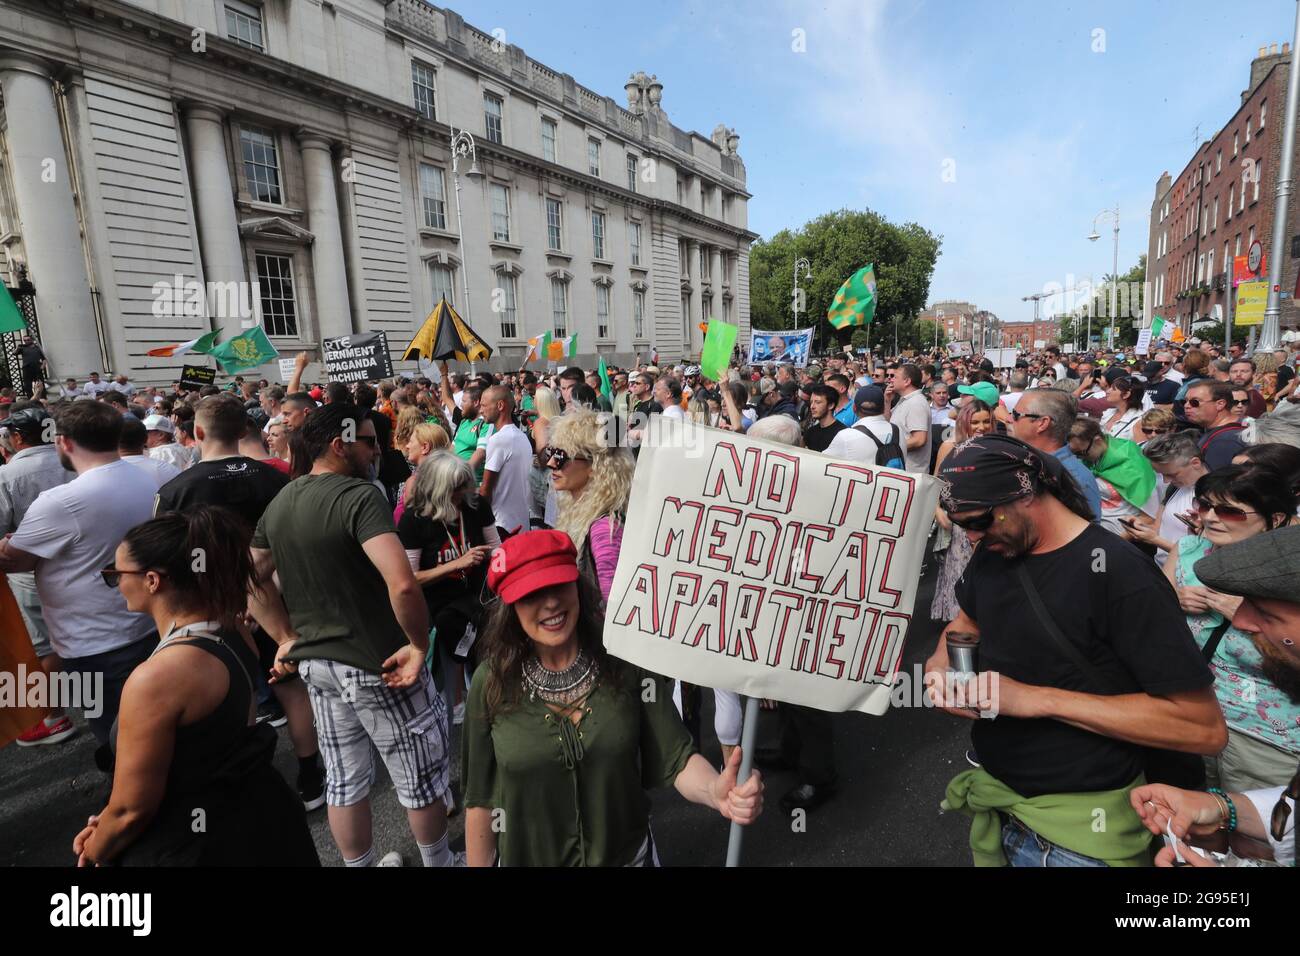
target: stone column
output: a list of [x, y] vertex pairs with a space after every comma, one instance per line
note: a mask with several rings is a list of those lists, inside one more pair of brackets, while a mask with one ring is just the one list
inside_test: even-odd
[[349, 298], [341, 223], [335, 184], [332, 143], [322, 135], [306, 130], [299, 130], [297, 134], [303, 157], [307, 198], [308, 227], [314, 235], [312, 249], [313, 285], [316, 301], [317, 329], [321, 339], [350, 334], [354, 332]]
[[[236, 212], [234, 192], [227, 153], [224, 109], [205, 103], [185, 103], [182, 108], [185, 117], [204, 281], [213, 289], [212, 283], [238, 283], [241, 290], [248, 279]], [[208, 296], [209, 312], [214, 327], [222, 331], [222, 342], [239, 334], [254, 323], [256, 317], [227, 313], [223, 303], [248, 303], [255, 310], [259, 306], [241, 292], [237, 297], [216, 294]]]
[[100, 371], [102, 362], [80, 229], [75, 207], [69, 163], [64, 145], [48, 64], [36, 57], [4, 49], [0, 53], [0, 89], [3, 95], [14, 200], [31, 281], [35, 284], [38, 326], [54, 381], [69, 376], [84, 377], [90, 370]]
[[711, 260], [710, 275], [712, 296], [713, 296], [715, 312], [720, 308], [719, 304], [721, 300], [723, 281], [723, 260], [722, 250], [715, 246], [710, 248]]

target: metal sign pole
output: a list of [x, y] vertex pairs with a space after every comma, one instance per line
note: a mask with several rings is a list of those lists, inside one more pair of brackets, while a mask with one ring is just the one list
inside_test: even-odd
[[[737, 778], [737, 786], [743, 785], [751, 774], [756, 736], [759, 710], [759, 699], [748, 696], [745, 700], [744, 716], [741, 742], [742, 758]], [[735, 822], [731, 822], [726, 862], [727, 867], [739, 867], [743, 839], [744, 827]]]

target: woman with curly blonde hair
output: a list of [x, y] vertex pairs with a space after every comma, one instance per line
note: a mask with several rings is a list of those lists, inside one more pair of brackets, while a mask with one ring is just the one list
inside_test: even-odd
[[623, 526], [635, 465], [630, 450], [618, 446], [612, 441], [616, 427], [612, 415], [575, 406], [550, 422], [548, 445], [540, 454], [551, 473], [551, 480], [558, 499], [557, 529], [567, 532], [577, 548], [581, 570], [598, 583], [603, 600], [608, 599], [621, 545]]

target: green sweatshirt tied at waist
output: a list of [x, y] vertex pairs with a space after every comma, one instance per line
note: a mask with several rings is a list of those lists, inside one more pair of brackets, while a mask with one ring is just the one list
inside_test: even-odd
[[1021, 796], [980, 767], [960, 773], [949, 782], [941, 809], [959, 811], [972, 818], [970, 841], [975, 866], [1007, 866], [1002, 844], [999, 811], [1008, 813], [1048, 841], [1076, 853], [1101, 860], [1110, 866], [1150, 866], [1148, 847], [1151, 835], [1129, 803], [1129, 791], [1146, 782], [1143, 774], [1123, 788], [1107, 791], [1040, 795], [1031, 799]]

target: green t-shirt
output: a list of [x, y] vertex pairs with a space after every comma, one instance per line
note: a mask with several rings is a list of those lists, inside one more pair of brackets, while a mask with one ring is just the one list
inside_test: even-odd
[[526, 393], [522, 397], [520, 407], [525, 411], [530, 411], [535, 410], [535, 403], [533, 397]]
[[466, 806], [503, 810], [505, 825], [498, 835], [498, 853], [503, 866], [623, 866], [633, 861], [648, 833], [650, 805], [647, 790], [672, 785], [694, 751], [691, 738], [673, 704], [671, 682], [623, 662], [620, 691], [599, 682], [588, 698], [579, 729], [584, 753], [572, 770], [567, 769], [556, 721], [561, 719], [540, 700], [527, 700], [488, 723], [484, 700], [488, 665], [477, 668], [470, 688], [462, 732], [462, 765]]
[[[494, 430], [493, 425], [481, 418], [473, 420], [462, 419], [454, 437], [453, 446], [455, 453], [463, 459], [469, 461], [477, 449], [482, 449], [486, 452], [487, 442]], [[482, 482], [484, 465], [480, 463], [476, 470], [476, 480]]]
[[288, 659], [327, 659], [375, 673], [381, 672], [383, 662], [408, 641], [393, 612], [384, 579], [363, 550], [362, 544], [377, 535], [396, 533], [391, 511], [377, 487], [364, 480], [335, 474], [307, 475], [289, 483], [270, 503], [257, 526], [252, 547], [271, 550], [291, 624], [300, 637]]

